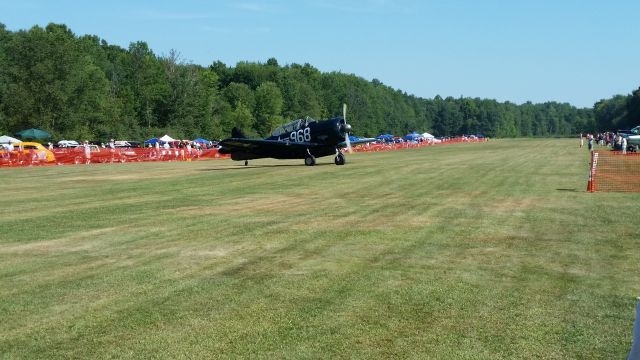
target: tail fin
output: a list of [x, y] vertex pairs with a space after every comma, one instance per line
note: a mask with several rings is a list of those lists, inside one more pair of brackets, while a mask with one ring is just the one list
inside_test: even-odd
[[235, 127], [232, 130], [232, 138], [246, 138], [245, 134], [239, 128]]

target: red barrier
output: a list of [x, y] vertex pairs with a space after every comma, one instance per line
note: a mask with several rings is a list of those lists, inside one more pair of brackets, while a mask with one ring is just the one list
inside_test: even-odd
[[592, 192], [640, 192], [640, 153], [625, 153], [618, 151], [602, 150], [604, 151], [592, 151], [592, 157], [590, 165], [589, 179], [587, 186], [587, 191]]
[[190, 161], [200, 159], [206, 159], [227, 158], [230, 156], [219, 154], [217, 149], [206, 149], [202, 150], [181, 148], [160, 149], [152, 148], [120, 148], [112, 149], [108, 148], [90, 147], [88, 150], [82, 146], [75, 148], [60, 148], [51, 150], [55, 157], [55, 161], [47, 161], [37, 154], [33, 153], [14, 151], [12, 152], [0, 151], [0, 166], [28, 166], [51, 165], [85, 164], [106, 163], [145, 162], [154, 161]]
[[[187, 161], [229, 158], [229, 155], [219, 154], [218, 149], [204, 149], [200, 150], [193, 148], [189, 149], [183, 148], [158, 149], [154, 148], [118, 148], [114, 149], [92, 146], [88, 148], [83, 147], [71, 148], [58, 148], [52, 150], [56, 161], [48, 161], [42, 152], [16, 151], [9, 152], [0, 150], [0, 167], [40, 166], [45, 165], [59, 165], [82, 164], [139, 162], [162, 161]], [[454, 138], [438, 142], [425, 141], [415, 143], [411, 142], [384, 144], [373, 143], [358, 145], [353, 147], [354, 152], [368, 152], [398, 150], [436, 145], [469, 142], [483, 142], [483, 139]]]
[[406, 149], [438, 145], [460, 143], [464, 143], [485, 142], [487, 139], [471, 138], [450, 138], [452, 139], [433, 141], [426, 140], [422, 142], [413, 142], [391, 143], [373, 143], [358, 145], [353, 147], [353, 152], [367, 152], [388, 151]]

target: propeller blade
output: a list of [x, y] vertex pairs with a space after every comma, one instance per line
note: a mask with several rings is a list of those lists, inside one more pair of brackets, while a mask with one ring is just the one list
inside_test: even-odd
[[347, 149], [350, 154], [352, 153], [352, 149], [348, 133], [345, 134], [345, 139], [347, 147]]
[[347, 106], [346, 103], [343, 103], [343, 118], [345, 122], [345, 129], [348, 129], [348, 131], [345, 131], [345, 140], [347, 147], [347, 149], [350, 154], [352, 153], [352, 149], [349, 137], [350, 126], [348, 126], [346, 119], [346, 110]]

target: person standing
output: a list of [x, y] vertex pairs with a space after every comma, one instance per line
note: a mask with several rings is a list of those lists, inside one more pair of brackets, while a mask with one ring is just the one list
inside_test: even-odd
[[110, 162], [112, 163], [114, 162], [115, 152], [115, 143], [114, 139], [110, 139], [109, 143], [108, 144], [110, 155]]
[[584, 144], [584, 138], [582, 133], [580, 133], [580, 148], [582, 148]]
[[622, 149], [622, 153], [625, 154], [626, 154], [627, 150], [627, 141], [626, 137], [623, 136], [621, 141]]
[[0, 145], [0, 150], [7, 150], [2, 152], [5, 153], [7, 154], [3, 154], [3, 156], [10, 165], [12, 163], [11, 159], [14, 149], [14, 147], [12, 143], [9, 143], [5, 145], [4, 146]]
[[10, 148], [12, 152], [15, 151], [17, 156], [17, 162], [18, 164], [22, 164], [23, 163], [24, 153], [24, 149], [22, 145], [22, 142], [20, 142], [16, 144], [18, 145], [9, 144], [9, 148]]
[[84, 148], [85, 156], [85, 160], [86, 164], [89, 164], [91, 161], [91, 149], [88, 140], [85, 140], [83, 144]]
[[170, 150], [170, 146], [168, 142], [165, 142], [163, 145], [162, 156], [162, 160], [166, 159], [165, 158], [165, 154], [168, 157], [172, 156], [171, 155]]

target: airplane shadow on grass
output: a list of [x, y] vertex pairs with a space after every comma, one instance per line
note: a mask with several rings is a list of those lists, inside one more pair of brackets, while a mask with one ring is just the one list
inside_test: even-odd
[[[305, 164], [266, 164], [264, 165], [252, 165], [244, 166], [244, 165], [224, 167], [225, 168], [215, 168], [201, 169], [198, 171], [218, 171], [239, 170], [243, 170], [261, 168], [265, 168], [288, 167], [305, 167]], [[318, 163], [314, 166], [324, 166], [333, 165], [332, 163]]]

